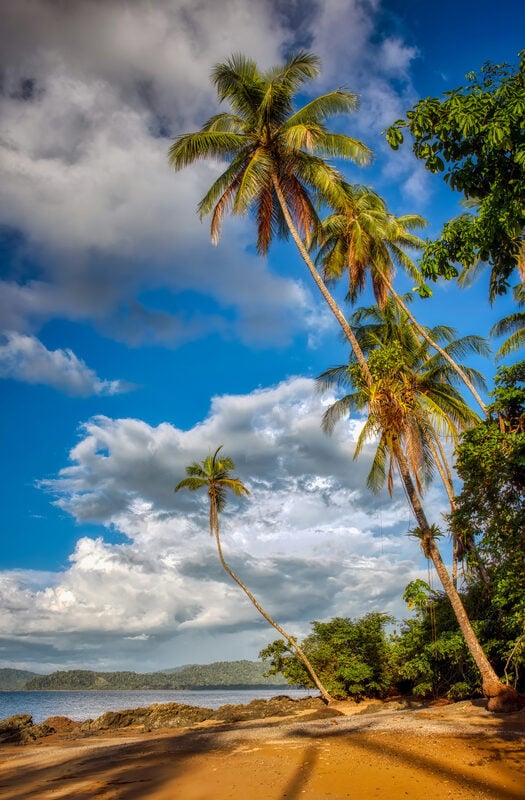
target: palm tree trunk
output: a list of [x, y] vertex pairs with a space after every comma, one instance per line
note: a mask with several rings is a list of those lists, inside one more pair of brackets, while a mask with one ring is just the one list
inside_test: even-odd
[[302, 661], [307, 671], [320, 693], [323, 700], [326, 704], [334, 703], [334, 700], [322, 684], [314, 669], [306, 655], [295, 639], [285, 632], [283, 628], [263, 609], [249, 589], [233, 571], [226, 562], [223, 555], [220, 537], [218, 516], [216, 508], [212, 512], [212, 507], [216, 504], [212, 501], [210, 504], [210, 526], [212, 534], [215, 538], [221, 565], [234, 582], [238, 585], [247, 596], [258, 611], [268, 623], [276, 629], [281, 636], [283, 636]]
[[[439, 440], [433, 441], [427, 436], [429, 448], [439, 473], [448, 497], [452, 513], [456, 510], [456, 506], [451, 473], [443, 448]], [[460, 541], [456, 535], [452, 532], [453, 546], [452, 579], [455, 588], [457, 588], [458, 552], [459, 547], [471, 553], [475, 560], [475, 568], [479, 577], [486, 586], [490, 585], [491, 581], [488, 573], [476, 547], [472, 541], [467, 541], [459, 544]]]
[[426, 557], [431, 559], [447, 596], [450, 602], [470, 653], [481, 675], [483, 693], [488, 699], [488, 710], [498, 712], [517, 710], [523, 706], [523, 702], [516, 690], [500, 681], [477, 639], [460, 597], [452, 582], [441, 556], [410, 474], [407, 462], [398, 440], [394, 444], [394, 454], [397, 466], [414, 514], [422, 535], [422, 548]]
[[[455, 510], [455, 500], [452, 483], [452, 478], [444, 452], [438, 438], [435, 443], [431, 436], [426, 436], [427, 443], [447, 494], [452, 512]], [[458, 547], [457, 538], [452, 533], [452, 545], [453, 549], [452, 558], [452, 580], [454, 588], [457, 589], [458, 569]]]
[[430, 346], [440, 354], [450, 365], [461, 378], [486, 416], [487, 408], [473, 384], [459, 364], [436, 342], [432, 339], [426, 331], [418, 322], [407, 306], [396, 292], [391, 281], [386, 275], [382, 275], [381, 277], [397, 305], [403, 310], [411, 321], [418, 332]]
[[273, 186], [286, 222], [295, 243], [313, 279], [326, 302], [342, 329], [360, 366], [367, 383], [371, 384], [372, 378], [365, 358], [350, 325], [335, 300], [328, 290], [321, 276], [315, 266], [304, 244], [294, 223], [284, 196], [276, 176], [273, 176]]

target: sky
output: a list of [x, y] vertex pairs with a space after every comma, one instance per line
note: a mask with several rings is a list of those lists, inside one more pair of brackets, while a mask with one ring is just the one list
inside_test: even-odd
[[[487, 61], [516, 63], [525, 23], [525, 12], [519, 0], [442, 2], [439, 6], [404, 0], [3, 0], [0, 39], [0, 391], [2, 542], [0, 553], [0, 665], [45, 673], [68, 668], [158, 670], [183, 664], [256, 657], [276, 636], [221, 569], [208, 529], [206, 496], [172, 491], [187, 465], [223, 445], [251, 496], [230, 502], [221, 520], [225, 557], [271, 614], [297, 637], [307, 635], [311, 621], [384, 610], [400, 620], [408, 614], [401, 597], [406, 583], [416, 577], [427, 578], [427, 565], [409, 531], [414, 524], [402, 493], [371, 495], [365, 485], [373, 442], [357, 462], [352, 457], [362, 418], [340, 424], [330, 439], [319, 428], [323, 412], [334, 397], [316, 392], [315, 376], [348, 358], [340, 334], [290, 242], [276, 244], [266, 259], [256, 255], [253, 219], [226, 220], [219, 246], [210, 245], [208, 221], [199, 222], [196, 206], [222, 165], [203, 162], [176, 174], [167, 164], [167, 151], [175, 136], [195, 130], [219, 108], [209, 77], [214, 65], [241, 51], [266, 69], [292, 50], [305, 47], [321, 56], [322, 73], [300, 100], [340, 87], [360, 94], [360, 111], [333, 121], [337, 129], [363, 140], [375, 151], [374, 163], [366, 169], [341, 164], [348, 180], [374, 186], [396, 214], [418, 212], [427, 218], [429, 237], [460, 210], [459, 198], [414, 160], [408, 147], [393, 153], [381, 132], [421, 98], [461, 86], [466, 73]], [[512, 309], [508, 297], [489, 307], [485, 279], [463, 293], [453, 283], [436, 285], [432, 299], [412, 305], [421, 322], [454, 324], [459, 333], [487, 334], [492, 324]], [[437, 485], [424, 497], [428, 515], [438, 524], [446, 504]], [[403, 292], [411, 287], [400, 274], [395, 283]], [[490, 377], [495, 369], [490, 361], [480, 366]]]

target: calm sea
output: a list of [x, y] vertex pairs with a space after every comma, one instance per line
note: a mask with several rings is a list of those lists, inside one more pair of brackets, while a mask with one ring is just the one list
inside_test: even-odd
[[172, 690], [126, 691], [44, 691], [18, 692], [0, 691], [0, 719], [21, 713], [32, 714], [34, 724], [41, 722], [51, 716], [65, 716], [76, 721], [94, 719], [107, 711], [113, 711], [138, 708], [156, 703], [167, 703], [172, 702], [216, 709], [222, 705], [248, 703], [254, 699], [269, 699], [280, 694], [285, 694], [293, 698], [317, 696], [317, 692], [290, 688], [278, 689], [265, 689], [176, 691]]

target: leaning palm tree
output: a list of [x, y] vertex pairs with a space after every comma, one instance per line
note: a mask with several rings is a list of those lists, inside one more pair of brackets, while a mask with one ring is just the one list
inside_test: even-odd
[[248, 588], [229, 566], [224, 557], [220, 538], [219, 515], [226, 505], [226, 498], [228, 490], [238, 497], [248, 495], [249, 491], [239, 478], [232, 476], [231, 473], [235, 466], [231, 458], [219, 455], [223, 445], [216, 449], [213, 455], [209, 455], [201, 462], [194, 462], [186, 468], [187, 477], [177, 484], [174, 491], [176, 492], [183, 488], [193, 491], [207, 488], [209, 500], [209, 519], [210, 533], [215, 539], [221, 564], [225, 571], [244, 592], [261, 615], [271, 625], [283, 636], [300, 658], [319, 691], [323, 700], [327, 703], [333, 702], [333, 699], [324, 687], [303, 650], [297, 643], [295, 639], [287, 633], [283, 629], [262, 607]]
[[[516, 311], [505, 317], [495, 324], [489, 333], [493, 336], [500, 336], [505, 335], [507, 337], [498, 350], [496, 354], [496, 359], [500, 359], [506, 356], [516, 352], [525, 347], [525, 311]], [[525, 284], [517, 284], [513, 290], [514, 297], [519, 307], [525, 307]]]
[[421, 291], [426, 291], [419, 270], [407, 253], [407, 249], [417, 250], [424, 248], [424, 241], [411, 232], [426, 225], [426, 221], [418, 215], [412, 214], [397, 217], [388, 212], [385, 201], [368, 187], [354, 186], [344, 183], [343, 189], [333, 203], [334, 211], [323, 220], [312, 240], [312, 247], [318, 247], [316, 262], [322, 265], [325, 279], [335, 281], [347, 272], [349, 283], [348, 299], [354, 302], [365, 287], [366, 277], [369, 276], [377, 303], [383, 307], [389, 293], [410, 320], [420, 336], [450, 364], [467, 386], [482, 409], [486, 412], [486, 406], [468, 374], [455, 360], [450, 353], [431, 337], [427, 329], [420, 325], [408, 307], [404, 298], [397, 294], [392, 282], [396, 264], [400, 266], [417, 284]]
[[[378, 440], [368, 484], [372, 490], [379, 491], [386, 481], [391, 494], [394, 483], [394, 470], [398, 472], [417, 523], [417, 532], [425, 556], [431, 560], [450, 602], [468, 648], [480, 672], [484, 693], [489, 700], [488, 708], [495, 711], [512, 710], [521, 706], [520, 698], [514, 689], [501, 683], [478, 641], [459, 595], [442, 559], [436, 540], [437, 529], [429, 523], [423, 508], [421, 497], [425, 485], [431, 479], [433, 464], [428, 443], [437, 440], [440, 425], [450, 429], [467, 422], [472, 414], [457, 391], [447, 379], [437, 380], [431, 366], [423, 358], [418, 375], [415, 371], [414, 355], [409, 354], [394, 340], [373, 349], [368, 356], [369, 372], [372, 376], [372, 384], [363, 374], [354, 358], [344, 372], [329, 371], [320, 377], [321, 385], [331, 385], [342, 381], [344, 385], [350, 385], [354, 391], [328, 409], [323, 420], [325, 431], [330, 432], [339, 418], [350, 410], [367, 411], [367, 418], [357, 443], [355, 457], [359, 454], [368, 439]], [[435, 364], [438, 353], [433, 358]]]
[[[439, 474], [453, 512], [455, 508], [455, 496], [451, 468], [442, 443], [443, 438], [453, 445], [457, 443], [458, 433], [478, 422], [479, 418], [465, 402], [454, 385], [457, 378], [456, 372], [440, 354], [431, 352], [428, 342], [421, 337], [409, 318], [399, 307], [394, 298], [388, 297], [382, 306], [377, 305], [355, 309], [350, 322], [365, 356], [379, 352], [395, 352], [398, 363], [411, 373], [411, 390], [418, 397], [421, 407], [417, 420], [418, 434], [424, 440], [422, 445], [417, 446], [413, 443], [407, 450], [426, 454], [425, 473], [429, 478], [435, 468]], [[438, 343], [456, 362], [467, 354], [488, 355], [490, 350], [485, 340], [478, 336], [465, 336], [457, 339], [455, 330], [449, 326], [439, 325], [425, 330], [430, 338]], [[355, 409], [360, 410], [360, 397], [355, 394], [344, 396], [327, 410], [324, 419], [324, 429], [330, 433], [337, 421]], [[319, 385], [324, 388], [335, 384], [341, 387], [351, 386], [352, 365], [336, 367], [326, 371], [319, 379]], [[458, 562], [466, 550], [473, 551], [473, 542], [460, 540], [455, 536], [453, 545], [452, 579], [456, 587]], [[472, 383], [480, 389], [486, 389], [485, 379], [480, 372], [465, 365], [459, 364]], [[482, 579], [486, 582], [488, 578], [486, 571], [477, 554], [473, 553], [472, 563], [476, 565]], [[368, 482], [373, 490], [382, 486], [384, 478], [380, 472], [375, 481], [373, 468]], [[403, 303], [409, 304], [414, 299], [412, 294], [402, 296]], [[421, 419], [421, 411], [425, 414], [427, 420]]]
[[303, 240], [308, 243], [318, 223], [316, 207], [324, 203], [332, 205], [342, 202], [342, 180], [338, 171], [325, 161], [326, 157], [348, 159], [363, 165], [370, 160], [371, 152], [363, 143], [351, 137], [330, 131], [325, 122], [332, 116], [354, 110], [358, 104], [356, 95], [339, 89], [319, 96], [299, 109], [294, 109], [294, 94], [306, 83], [319, 75], [320, 61], [315, 55], [303, 51], [290, 55], [283, 65], [261, 73], [253, 61], [241, 55], [233, 55], [227, 62], [216, 66], [211, 75], [220, 101], [228, 101], [232, 111], [213, 115], [199, 131], [179, 136], [170, 148], [169, 161], [177, 171], [200, 159], [227, 160], [228, 166], [213, 184], [199, 204], [200, 217], [211, 213], [211, 237], [214, 244], [218, 241], [225, 212], [242, 215], [254, 209], [258, 232], [257, 247], [261, 255], [266, 253], [274, 237], [291, 235], [318, 288], [337, 320], [366, 374], [366, 362], [361, 356], [345, 316], [326, 286], [313, 261]]

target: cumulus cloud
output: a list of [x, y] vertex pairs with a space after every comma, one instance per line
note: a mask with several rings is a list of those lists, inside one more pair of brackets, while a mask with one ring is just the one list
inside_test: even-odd
[[[410, 520], [403, 494], [375, 497], [362, 488], [371, 457], [371, 447], [357, 463], [351, 457], [362, 422], [357, 419], [341, 425], [330, 440], [320, 432], [320, 416], [329, 399], [318, 396], [311, 380], [298, 378], [246, 395], [225, 395], [214, 399], [208, 417], [186, 432], [166, 423], [154, 427], [135, 419], [94, 418], [83, 427], [80, 440], [70, 453], [71, 465], [63, 468], [57, 478], [41, 485], [56, 496], [57, 505], [80, 521], [96, 522], [123, 535], [120, 542], [80, 537], [66, 571], [37, 579], [34, 573], [10, 572], [0, 575], [1, 628], [6, 638], [53, 645], [45, 663], [61, 662], [100, 665], [102, 645], [111, 638], [111, 655], [103, 655], [113, 668], [136, 662], [140, 652], [152, 667], [184, 662], [181, 652], [189, 646], [202, 648], [220, 633], [211, 650], [217, 658], [253, 657], [275, 635], [221, 568], [209, 530], [206, 495], [172, 491], [188, 464], [222, 443], [236, 462], [236, 472], [251, 490], [250, 498], [230, 501], [221, 519], [225, 558], [272, 615], [298, 635], [306, 635], [311, 620], [360, 615], [371, 610], [385, 610], [401, 616], [404, 612], [400, 596], [407, 581], [421, 574], [422, 560], [416, 543], [406, 536]], [[431, 515], [439, 512], [439, 496], [429, 496]], [[81, 656], [77, 649], [80, 639], [84, 642]]]
[[11, 331], [0, 337], [0, 377], [13, 379], [32, 384], [45, 384], [72, 396], [113, 395], [131, 390], [133, 386], [121, 380], [103, 380], [69, 349], [65, 350], [59, 349], [50, 352], [36, 337], [21, 334]]
[[[221, 167], [217, 164], [202, 165], [174, 175], [167, 167], [166, 154], [171, 137], [198, 128], [217, 105], [209, 79], [211, 66], [235, 51], [247, 52], [263, 66], [278, 62], [286, 48], [308, 45], [323, 57], [323, 86], [343, 82], [362, 95], [362, 110], [355, 118], [356, 130], [366, 139], [402, 113], [410, 93], [409, 65], [417, 53], [398, 36], [377, 37], [376, 22], [382, 8], [377, 0], [332, 0], [285, 4], [279, 1], [225, 0], [219, 4], [208, 0], [138, 0], [132, 4], [119, 0], [81, 0], [66, 5], [45, 0], [30, 3], [8, 0], [3, 3], [0, 57], [0, 111], [3, 121], [0, 142], [0, 225], [22, 233], [19, 256], [4, 281], [0, 309], [3, 328], [34, 334], [47, 319], [87, 320], [105, 334], [134, 345], [156, 343], [173, 346], [214, 333], [248, 342], [287, 343], [299, 330], [319, 331], [317, 303], [300, 282], [274, 274], [267, 264], [252, 254], [253, 228], [243, 220], [228, 225], [220, 248], [212, 249], [195, 213], [197, 203]], [[161, 288], [173, 297], [170, 311], [143, 299], [144, 292]], [[188, 290], [211, 300], [211, 307], [200, 313], [178, 298]]]

